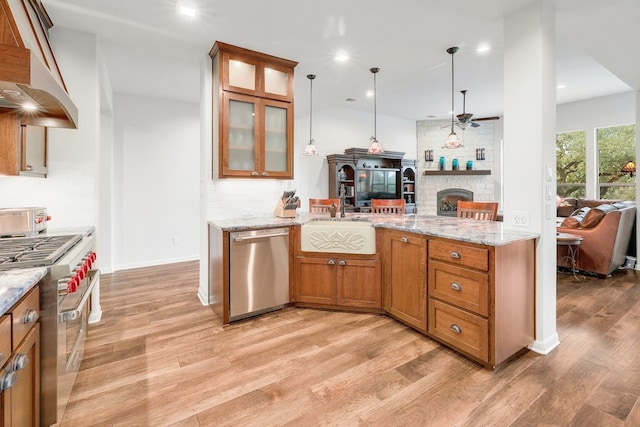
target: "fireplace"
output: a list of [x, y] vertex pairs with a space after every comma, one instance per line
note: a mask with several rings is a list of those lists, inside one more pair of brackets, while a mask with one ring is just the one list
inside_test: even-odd
[[452, 188], [439, 191], [437, 193], [436, 205], [437, 209], [437, 215], [444, 216], [457, 216], [457, 203], [459, 200], [468, 201], [473, 201], [473, 192], [468, 190], [457, 188]]

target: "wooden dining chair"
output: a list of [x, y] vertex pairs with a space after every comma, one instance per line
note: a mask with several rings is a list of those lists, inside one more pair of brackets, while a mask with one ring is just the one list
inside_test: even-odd
[[332, 203], [334, 203], [338, 212], [340, 208], [340, 198], [328, 199], [321, 199], [309, 198], [309, 213], [330, 213], [329, 209]]
[[404, 215], [405, 211], [405, 203], [404, 199], [371, 199], [371, 209], [372, 213], [395, 214], [400, 214]]
[[498, 202], [481, 202], [461, 201], [457, 201], [457, 218], [464, 218], [481, 220], [494, 221], [497, 219]]

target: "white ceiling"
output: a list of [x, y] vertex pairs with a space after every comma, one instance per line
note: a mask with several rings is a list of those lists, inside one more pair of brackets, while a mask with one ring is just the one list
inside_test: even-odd
[[[502, 114], [502, 87], [503, 17], [532, 1], [528, 0], [397, 0], [189, 0], [200, 12], [195, 20], [175, 14], [175, 0], [42, 0], [55, 25], [98, 34], [114, 91], [192, 102], [200, 101], [200, 65], [216, 40], [300, 62], [295, 71], [296, 115], [307, 114], [309, 106], [309, 73], [318, 75], [314, 82], [314, 110], [335, 106], [373, 111], [373, 101], [364, 94], [374, 86], [370, 67], [381, 68], [377, 76], [377, 112], [381, 114], [416, 120], [429, 117], [446, 118], [450, 109], [451, 57], [445, 50], [453, 45], [461, 48], [455, 56], [456, 90], [468, 89], [466, 109], [477, 117]], [[632, 90], [640, 90], [640, 58], [636, 46], [640, 38], [640, 0], [547, 0], [557, 9], [557, 82], [567, 87], [557, 91], [558, 104]], [[332, 57], [340, 50], [346, 50], [352, 58], [346, 63], [336, 63]], [[474, 52], [480, 43], [489, 43], [493, 50], [482, 56]], [[462, 97], [456, 92], [456, 111], [461, 110]], [[351, 96], [356, 102], [345, 102]]]

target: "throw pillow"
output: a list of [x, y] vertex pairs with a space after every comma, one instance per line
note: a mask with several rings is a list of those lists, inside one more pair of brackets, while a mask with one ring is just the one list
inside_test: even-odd
[[581, 225], [585, 217], [592, 208], [587, 207], [583, 207], [575, 211], [568, 217], [563, 220], [561, 227], [566, 228], [579, 228]]
[[590, 210], [585, 216], [581, 224], [582, 228], [591, 228], [596, 226], [602, 219], [607, 213], [617, 209], [616, 207], [610, 204], [603, 204]]

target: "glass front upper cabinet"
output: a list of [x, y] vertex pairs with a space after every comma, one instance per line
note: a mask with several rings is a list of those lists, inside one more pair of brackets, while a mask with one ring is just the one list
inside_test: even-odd
[[217, 142], [218, 164], [218, 177], [223, 178], [241, 177], [293, 179], [293, 83], [295, 62], [218, 42], [216, 42], [210, 53], [214, 63], [213, 79], [214, 101], [219, 107], [213, 111], [219, 119], [220, 132], [213, 132], [214, 143]]

